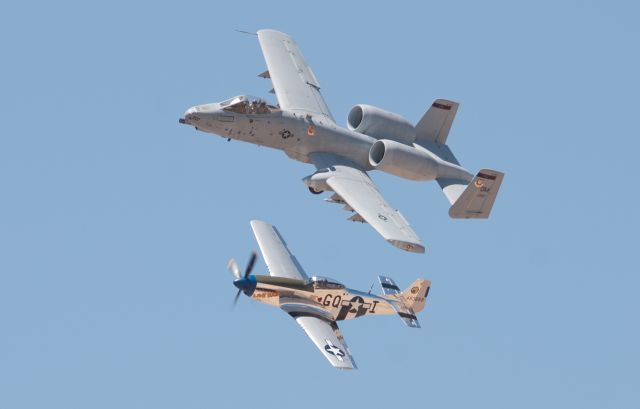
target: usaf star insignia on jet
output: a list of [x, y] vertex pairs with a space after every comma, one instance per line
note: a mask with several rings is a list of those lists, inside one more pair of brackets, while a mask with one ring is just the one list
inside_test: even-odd
[[234, 306], [242, 293], [257, 301], [280, 308], [296, 320], [312, 341], [334, 367], [345, 369], [355, 369], [356, 365], [338, 326], [337, 321], [353, 319], [368, 315], [382, 315], [397, 314], [407, 326], [417, 328], [421, 327], [415, 314], [424, 309], [431, 284], [429, 280], [417, 279], [406, 291], [401, 291], [391, 278], [380, 276], [379, 278], [384, 294], [377, 295], [347, 288], [336, 280], [318, 276], [308, 277], [297, 259], [290, 251], [282, 237], [274, 226], [258, 220], [252, 220], [251, 225], [270, 275], [251, 275], [257, 256], [253, 253], [243, 274], [233, 259], [229, 261], [228, 266], [234, 277], [234, 285], [239, 289], [234, 300]]
[[201, 131], [284, 151], [292, 159], [314, 165], [318, 171], [302, 179], [312, 193], [334, 192], [327, 202], [345, 204], [344, 209], [356, 213], [347, 220], [369, 223], [386, 241], [397, 247], [410, 252], [423, 253], [425, 249], [423, 243], [400, 212], [387, 203], [366, 172], [373, 170], [379, 170], [407, 179], [419, 181], [436, 180], [451, 205], [449, 215], [453, 218], [488, 218], [503, 178], [503, 173], [483, 168], [475, 176], [463, 168], [447, 145], [447, 140], [459, 103], [442, 99], [434, 101], [421, 119], [414, 125], [401, 116], [370, 105], [361, 104], [354, 106], [348, 114], [347, 129], [337, 125], [322, 96], [320, 84], [305, 60], [298, 46], [289, 35], [274, 30], [259, 30], [257, 36], [268, 68], [259, 77], [271, 79], [279, 106], [271, 105], [258, 97], [238, 96], [222, 102], [195, 106], [186, 111], [180, 123], [191, 125]]

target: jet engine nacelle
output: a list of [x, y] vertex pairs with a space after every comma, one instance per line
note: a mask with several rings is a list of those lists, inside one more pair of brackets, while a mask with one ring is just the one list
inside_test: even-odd
[[415, 127], [407, 120], [398, 114], [388, 112], [373, 106], [360, 104], [353, 107], [348, 114], [347, 125], [348, 129], [354, 131], [370, 136], [376, 139], [386, 139], [409, 145], [414, 142], [416, 135]]
[[384, 139], [376, 142], [372, 145], [369, 154], [369, 159], [370, 165], [379, 170], [407, 179], [423, 181], [433, 180], [437, 178], [455, 179], [470, 182], [473, 176], [463, 168], [459, 166], [441, 159], [424, 148], [416, 148], [393, 141]]

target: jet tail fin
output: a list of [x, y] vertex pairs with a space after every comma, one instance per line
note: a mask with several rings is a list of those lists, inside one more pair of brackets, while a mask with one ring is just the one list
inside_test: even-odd
[[488, 169], [481, 169], [468, 185], [466, 182], [447, 179], [437, 179], [440, 186], [452, 205], [449, 211], [450, 218], [488, 218], [492, 209], [503, 179], [504, 173]]
[[[449, 173], [449, 178], [444, 177], [436, 178], [445, 195], [451, 204], [449, 213], [452, 218], [488, 218], [502, 181], [504, 174], [493, 170], [483, 169], [470, 181], [472, 175], [465, 171]], [[456, 102], [443, 99], [436, 99], [416, 125], [416, 135], [415, 144], [420, 145], [446, 162], [460, 166], [459, 162], [446, 143], [453, 122], [459, 106]]]
[[441, 99], [437, 99], [432, 104], [422, 118], [416, 125], [416, 143], [423, 145], [425, 143], [432, 142], [440, 144], [446, 144], [447, 138], [459, 106], [457, 102]]
[[431, 283], [427, 280], [421, 279], [416, 280], [409, 288], [401, 292], [395, 283], [391, 278], [383, 276], [379, 276], [379, 280], [384, 294], [390, 297], [391, 304], [393, 308], [407, 326], [415, 328], [420, 328], [419, 322], [415, 314], [424, 308]]

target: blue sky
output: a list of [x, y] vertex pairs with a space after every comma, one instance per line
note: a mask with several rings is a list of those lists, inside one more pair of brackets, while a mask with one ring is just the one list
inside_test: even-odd
[[[439, 2], [374, 4], [367, 2], [306, 3], [240, 2], [33, 2], [4, 4], [0, 13], [0, 187], [0, 408], [173, 408], [382, 406], [512, 408], [637, 408], [640, 403], [640, 346], [637, 188], [633, 171], [640, 145], [637, 121], [640, 65], [636, 2]], [[257, 76], [265, 67], [256, 39], [233, 31], [275, 28], [294, 35], [323, 87], [323, 93], [337, 121], [344, 124], [349, 108], [367, 102], [417, 121], [435, 97], [453, 99], [462, 103], [448, 141], [461, 162], [472, 171], [485, 166], [507, 174], [490, 221], [452, 220], [447, 216], [448, 204], [435, 184], [410, 182], [377, 172], [371, 175], [387, 199], [404, 214], [427, 245], [426, 255], [407, 254], [388, 245], [368, 227], [344, 221], [348, 214], [308, 193], [301, 181], [314, 168], [290, 160], [279, 152], [199, 133], [176, 122], [187, 107], [244, 93], [267, 96], [270, 84]], [[292, 319], [279, 311], [242, 298], [234, 312], [229, 309], [235, 291], [225, 264], [233, 256], [243, 264], [256, 245], [248, 221], [257, 217], [277, 225], [308, 272], [335, 277], [352, 287], [366, 290], [379, 274], [390, 275], [402, 288], [421, 276], [434, 282], [420, 331], [407, 328], [395, 316], [349, 321], [340, 325], [361, 370], [347, 373], [332, 369]]]

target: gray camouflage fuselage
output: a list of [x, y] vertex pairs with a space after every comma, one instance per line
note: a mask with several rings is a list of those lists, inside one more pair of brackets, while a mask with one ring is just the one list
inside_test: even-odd
[[263, 114], [241, 114], [222, 110], [218, 104], [207, 104], [191, 108], [185, 113], [184, 122], [193, 126], [201, 131], [219, 135], [226, 138], [243, 141], [284, 151], [291, 158], [306, 163], [312, 163], [309, 155], [315, 152], [331, 153], [341, 157], [347, 158], [355, 165], [364, 170], [371, 170], [373, 166], [369, 164], [369, 151], [376, 139], [369, 136], [340, 127], [321, 116], [310, 116], [281, 110]]
[[301, 180], [312, 193], [334, 192], [326, 201], [345, 205], [342, 209], [355, 213], [347, 220], [367, 223], [392, 245], [409, 252], [424, 253], [424, 244], [398, 209], [390, 205], [377, 188], [367, 171], [377, 170], [413, 181], [437, 181], [450, 205], [449, 215], [454, 218], [488, 218], [504, 174], [483, 168], [475, 176], [462, 167], [447, 145], [447, 138], [459, 104], [445, 99], [436, 99], [417, 123], [413, 123], [397, 114], [366, 104], [355, 105], [348, 113], [346, 128], [337, 125], [320, 92], [320, 85], [297, 45], [287, 34], [274, 30], [261, 30], [256, 33], [268, 68], [258, 76], [271, 80], [278, 105], [274, 106], [259, 98], [242, 95], [221, 102], [194, 106], [178, 122], [193, 126], [198, 130], [283, 151], [292, 159], [314, 165], [315, 171]]

